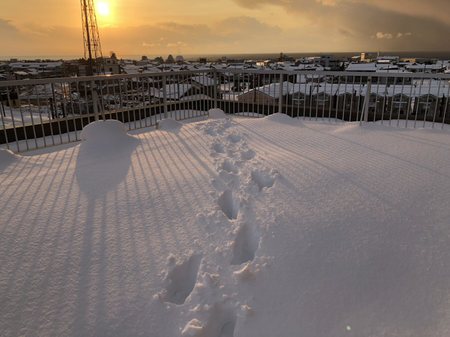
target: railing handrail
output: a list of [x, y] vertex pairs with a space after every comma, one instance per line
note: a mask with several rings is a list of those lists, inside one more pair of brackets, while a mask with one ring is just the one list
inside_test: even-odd
[[388, 72], [366, 72], [344, 71], [325, 71], [303, 70], [279, 70], [257, 69], [218, 69], [212, 68], [210, 69], [184, 70], [157, 72], [146, 72], [134, 74], [96, 75], [96, 76], [61, 77], [55, 78], [33, 79], [12, 80], [0, 81], [0, 87], [7, 87], [31, 85], [36, 85], [52, 83], [71, 83], [97, 81], [104, 81], [125, 79], [153, 77], [165, 77], [187, 75], [193, 75], [210, 73], [235, 74], [277, 75], [293, 76], [298, 75], [325, 77], [370, 77], [375, 78], [379, 77], [392, 78], [436, 79], [437, 80], [450, 80], [450, 74], [440, 73], [408, 73]]

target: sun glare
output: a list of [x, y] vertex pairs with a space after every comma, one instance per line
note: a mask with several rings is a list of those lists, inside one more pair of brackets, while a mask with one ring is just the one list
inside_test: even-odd
[[109, 3], [104, 1], [100, 1], [99, 3], [98, 1], [96, 8], [97, 6], [97, 12], [100, 16], [105, 17], [109, 16], [110, 14], [110, 8]]

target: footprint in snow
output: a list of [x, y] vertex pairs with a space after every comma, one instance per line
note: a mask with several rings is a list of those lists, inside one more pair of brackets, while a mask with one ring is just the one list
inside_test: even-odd
[[267, 172], [260, 170], [255, 170], [251, 172], [251, 179], [258, 187], [260, 191], [264, 190], [263, 189], [272, 187], [275, 181], [276, 173], [271, 172]]
[[228, 135], [227, 139], [232, 143], [237, 143], [241, 141], [242, 140], [242, 136], [238, 134], [231, 134], [229, 135]]
[[239, 229], [237, 233], [236, 237], [233, 243], [233, 255], [231, 265], [239, 265], [246, 262], [253, 261], [260, 242], [260, 236], [254, 224], [243, 224]]
[[197, 276], [202, 258], [200, 254], [193, 254], [186, 260], [176, 263], [175, 259], [171, 258], [169, 262], [174, 264], [167, 274], [165, 281], [165, 289], [160, 293], [160, 297], [163, 301], [173, 303], [178, 305], [183, 304], [194, 288], [197, 278]]
[[213, 337], [233, 337], [237, 319], [236, 311], [231, 305], [224, 303], [215, 303], [208, 312], [209, 316], [206, 322], [202, 322], [198, 319], [194, 319], [187, 323], [182, 332], [182, 336]]
[[237, 198], [234, 194], [232, 190], [225, 190], [220, 196], [218, 200], [218, 204], [221, 209], [228, 219], [232, 220], [237, 219], [240, 208], [240, 203], [239, 198]]

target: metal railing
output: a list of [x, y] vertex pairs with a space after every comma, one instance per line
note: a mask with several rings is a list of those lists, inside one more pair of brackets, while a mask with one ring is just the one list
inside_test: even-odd
[[0, 82], [0, 144], [15, 151], [22, 151], [66, 143], [80, 140], [80, 132], [84, 126], [95, 120], [106, 119], [117, 119], [125, 123], [130, 130], [154, 126], [163, 118], [173, 118], [179, 120], [205, 116], [210, 108], [217, 107], [230, 114], [258, 117], [278, 112], [295, 117], [366, 122], [374, 121], [408, 127], [420, 127], [427, 126], [444, 128], [444, 124], [450, 124], [450, 74], [415, 74], [403, 72], [393, 73], [374, 73], [311, 71], [286, 71], [229, 69], [221, 70], [202, 70], [87, 77], [10, 81]]

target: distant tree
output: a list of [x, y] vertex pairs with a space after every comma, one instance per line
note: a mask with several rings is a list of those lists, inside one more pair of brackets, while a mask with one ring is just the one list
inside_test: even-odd
[[142, 62], [143, 61], [147, 61], [148, 59], [148, 57], [144, 55], [141, 57]]
[[167, 57], [166, 62], [166, 63], [171, 64], [175, 63], [175, 59], [174, 58], [171, 54]]
[[113, 51], [111, 51], [110, 54], [110, 58], [114, 60], [117, 60], [117, 56], [115, 52]]
[[160, 56], [158, 58], [157, 56], [154, 60], [156, 63], [160, 64], [164, 63], [164, 59]]

